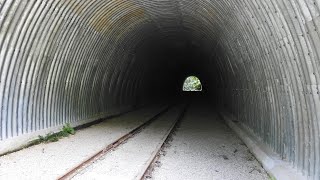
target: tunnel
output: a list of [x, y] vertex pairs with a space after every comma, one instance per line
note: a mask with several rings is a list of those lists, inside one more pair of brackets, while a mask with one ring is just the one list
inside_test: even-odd
[[88, 1], [70, 0], [0, 0], [0, 99], [1, 107], [0, 142], [54, 128], [67, 123], [78, 124], [133, 110], [157, 102], [164, 101], [169, 102], [187, 100], [182, 90], [183, 81], [189, 76], [196, 75], [201, 81], [204, 90], [199, 94], [212, 103], [212, 108], [230, 114], [238, 124], [244, 127], [282, 159], [307, 177], [320, 178], [320, 100], [319, 92], [320, 70], [320, 0], [314, 0], [182, 0], [92, 0]]

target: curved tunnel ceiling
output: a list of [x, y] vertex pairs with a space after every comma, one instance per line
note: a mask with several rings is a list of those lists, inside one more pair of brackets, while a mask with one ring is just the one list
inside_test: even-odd
[[319, 82], [320, 42], [319, 34], [320, 22], [319, 14], [320, 0], [200, 0], [196, 1], [180, 0], [45, 0], [0, 0], [0, 73], [1, 77], [0, 90], [1, 115], [0, 136], [1, 140], [62, 124], [125, 111], [140, 105], [149, 103], [158, 97], [171, 97], [176, 92], [171, 89], [180, 89], [184, 79], [189, 75], [196, 75], [202, 80], [207, 92], [213, 100], [235, 115], [243, 125], [255, 133], [264, 143], [307, 175], [315, 177], [320, 177], [320, 120]]

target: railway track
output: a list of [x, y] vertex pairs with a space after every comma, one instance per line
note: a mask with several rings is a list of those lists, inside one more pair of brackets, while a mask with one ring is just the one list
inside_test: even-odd
[[151, 177], [151, 174], [160, 156], [161, 149], [164, 149], [165, 143], [169, 140], [171, 136], [178, 126], [179, 123], [183, 117], [187, 108], [187, 105], [176, 105], [178, 106], [169, 107], [157, 114], [152, 118], [138, 127], [131, 131], [127, 134], [121, 137], [84, 161], [70, 170], [57, 179], [61, 180], [74, 179], [76, 177], [81, 177], [85, 170], [89, 168], [93, 169], [95, 168], [91, 166], [98, 164], [100, 160], [107, 156], [112, 152], [116, 152], [120, 147], [128, 142], [133, 141], [134, 136], [137, 136], [151, 125], [157, 121], [165, 121], [166, 119], [174, 117], [174, 119], [164, 123], [167, 128], [163, 132], [160, 139], [158, 139], [158, 142], [147, 159], [143, 164], [139, 171], [130, 179], [147, 179]]
[[167, 135], [165, 140], [162, 144], [160, 148], [157, 149], [157, 152], [155, 156], [154, 154], [152, 161], [151, 160], [149, 164], [148, 162], [148, 167], [144, 170], [142, 175], [138, 176], [137, 179], [144, 180], [150, 179], [152, 177], [152, 173], [157, 166], [159, 165], [161, 156], [161, 151], [164, 151], [167, 143], [172, 140], [172, 137], [179, 126], [181, 121], [183, 118], [187, 110], [188, 106], [186, 104], [174, 125], [170, 130], [170, 131]]

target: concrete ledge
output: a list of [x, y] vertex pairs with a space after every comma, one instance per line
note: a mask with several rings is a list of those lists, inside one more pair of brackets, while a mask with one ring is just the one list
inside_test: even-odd
[[[42, 130], [37, 131], [19, 136], [7, 139], [0, 141], [0, 156], [4, 154], [22, 149], [26, 147], [30, 142], [30, 141], [34, 140], [38, 138], [38, 136], [43, 136], [49, 133], [53, 133], [61, 131], [63, 127], [63, 125], [59, 125], [54, 127]], [[105, 119], [123, 114], [127, 112], [129, 112], [132, 107], [126, 107], [119, 110], [115, 111], [111, 111], [107, 113], [100, 114], [89, 119], [86, 119], [74, 122], [70, 122], [71, 127], [77, 127], [94, 122], [101, 119]]]
[[247, 146], [269, 174], [278, 180], [307, 180], [309, 177], [304, 176], [299, 172], [295, 169], [294, 169], [290, 163], [283, 160], [278, 157], [271, 149], [267, 147], [260, 141], [255, 137], [253, 133], [243, 126], [242, 126], [240, 122], [235, 121], [235, 118], [231, 114], [224, 112], [225, 113], [220, 113], [223, 118], [232, 130], [234, 130], [237, 134]]

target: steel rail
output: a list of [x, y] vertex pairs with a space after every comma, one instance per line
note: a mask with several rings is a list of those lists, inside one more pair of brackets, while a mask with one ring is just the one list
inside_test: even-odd
[[151, 175], [154, 169], [157, 165], [157, 163], [161, 156], [161, 151], [165, 149], [166, 144], [171, 140], [173, 135], [179, 126], [181, 122], [184, 117], [189, 105], [185, 105], [182, 110], [178, 117], [173, 125], [169, 130], [165, 137], [166, 137], [162, 144], [155, 152], [152, 159], [145, 169], [144, 169], [142, 173], [135, 178], [136, 179], [142, 180], [151, 178], [152, 177]]
[[171, 107], [170, 106], [158, 113], [149, 120], [145, 122], [128, 133], [122, 136], [104, 148], [85, 160], [71, 169], [63, 175], [58, 178], [58, 180], [65, 180], [73, 178], [76, 175], [84, 169], [89, 166], [100, 158], [102, 157], [122, 144], [145, 128], [157, 119], [162, 115], [168, 111]]

